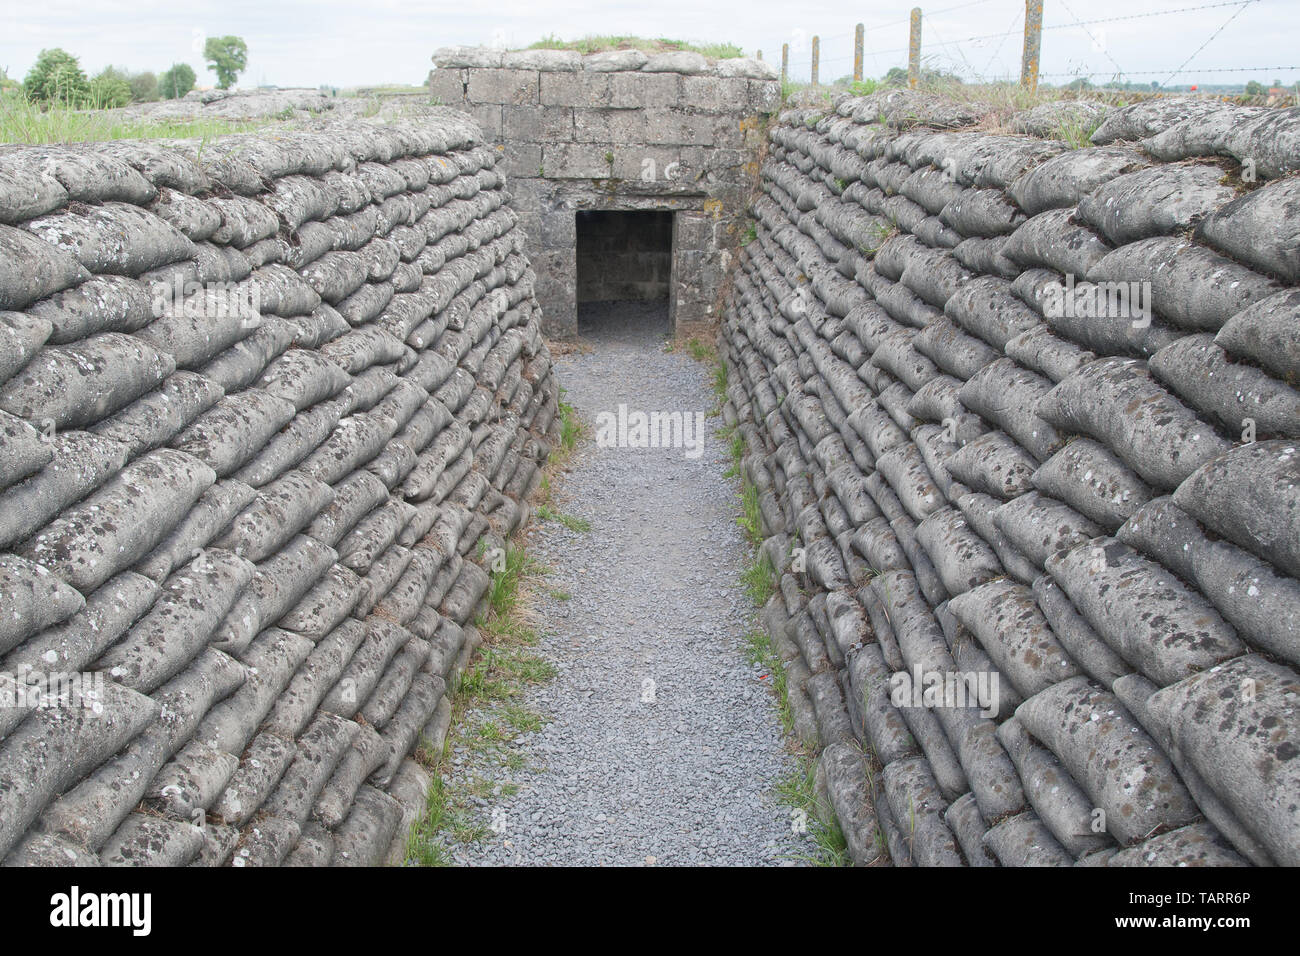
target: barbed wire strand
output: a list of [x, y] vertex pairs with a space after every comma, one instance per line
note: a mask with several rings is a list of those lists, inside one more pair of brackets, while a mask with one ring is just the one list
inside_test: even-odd
[[[1043, 25], [1042, 31], [1073, 28], [1075, 26], [1086, 26], [1125, 21], [1197, 11], [1239, 5], [1243, 0], [1222, 0], [1218, 2], [1189, 7], [1175, 8], [1165, 10], [1080, 21], [1074, 23]], [[1244, 0], [1247, 3], [1255, 3], [1261, 0]]]
[[1253, 0], [1245, 0], [1237, 10], [1195, 51], [1181, 64], [1178, 70], [1173, 71], [1160, 86], [1164, 86], [1201, 52], [1215, 39], [1222, 33], [1224, 29], [1240, 15], [1246, 8], [1250, 6]]
[[1077, 17], [1065, 2], [1065, 0], [1058, 0], [1068, 15], [1075, 21], [1075, 25], [1084, 32], [1095, 48], [1099, 49], [1114, 66], [1120, 75], [1124, 73], [1123, 69], [1110, 53], [1104, 42], [1099, 42], [1083, 23], [1080, 22]]

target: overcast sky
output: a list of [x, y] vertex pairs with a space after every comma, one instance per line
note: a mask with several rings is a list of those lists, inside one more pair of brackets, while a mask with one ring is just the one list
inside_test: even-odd
[[[791, 76], [806, 79], [810, 36], [820, 34], [823, 81], [852, 72], [852, 30], [859, 19], [867, 27], [867, 75], [878, 75], [906, 61], [907, 0], [850, 4], [817, 0], [607, 0], [598, 7], [590, 0], [505, 0], [451, 3], [439, 0], [204, 0], [191, 3], [154, 0], [0, 0], [0, 67], [21, 80], [42, 48], [62, 47], [77, 55], [89, 74], [108, 64], [159, 71], [180, 60], [192, 64], [202, 85], [214, 82], [200, 55], [205, 35], [236, 34], [249, 44], [249, 65], [239, 85], [336, 86], [423, 82], [434, 48], [459, 44], [524, 46], [549, 33], [569, 40], [591, 34], [631, 34], [698, 41], [729, 41], [778, 62], [783, 41], [791, 45]], [[1042, 73], [1056, 83], [1083, 73], [1100, 82], [1121, 71], [1127, 79], [1164, 82], [1185, 83], [1300, 81], [1300, 0], [1263, 0], [1209, 5], [1211, 0], [1056, 0], [1045, 0]], [[1024, 0], [935, 0], [924, 20], [923, 53], [932, 65], [953, 70], [968, 78], [1018, 75]], [[1161, 14], [1101, 24], [1093, 20]], [[1249, 68], [1249, 72], [1211, 72], [1227, 68]]]

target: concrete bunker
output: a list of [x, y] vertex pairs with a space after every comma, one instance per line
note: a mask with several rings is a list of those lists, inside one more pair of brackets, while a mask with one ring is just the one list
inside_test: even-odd
[[[780, 105], [780, 86], [772, 69], [761, 61], [745, 59], [710, 61], [696, 53], [645, 54], [631, 49], [586, 55], [564, 50], [505, 51], [479, 48], [437, 50], [429, 90], [443, 104], [472, 114], [489, 140], [502, 147], [502, 161], [533, 269], [546, 335], [562, 339], [578, 334], [578, 305], [612, 294], [622, 298], [667, 295], [669, 330], [680, 333], [716, 323], [723, 280], [738, 248], [767, 119]], [[648, 233], [616, 230], [636, 222], [652, 223], [658, 237], [670, 222], [669, 251], [615, 246], [648, 238]], [[611, 247], [598, 259], [580, 225], [610, 229]], [[632, 272], [620, 280], [611, 264], [619, 259]], [[610, 288], [623, 281], [623, 292]]]

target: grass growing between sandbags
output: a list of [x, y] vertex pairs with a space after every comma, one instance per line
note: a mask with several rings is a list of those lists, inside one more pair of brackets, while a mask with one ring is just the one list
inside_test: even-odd
[[[798, 859], [817, 866], [846, 866], [850, 864], [845, 840], [832, 809], [818, 796], [815, 784], [816, 754], [808, 751], [797, 742], [789, 701], [785, 666], [774, 649], [769, 635], [760, 626], [746, 636], [746, 655], [749, 662], [763, 667], [767, 674], [762, 678], [770, 689], [777, 706], [788, 749], [798, 762], [798, 769], [779, 781], [775, 789], [779, 802], [791, 809], [791, 825], [811, 839], [814, 847], [812, 852]], [[757, 488], [743, 473], [744, 437], [732, 426], [721, 430], [732, 463], [725, 477], [740, 479], [739, 499], [742, 511], [735, 520], [745, 533], [750, 547], [750, 556], [740, 575], [742, 586], [756, 607], [761, 609], [777, 592], [780, 575], [768, 556], [759, 554], [758, 548], [762, 543], [762, 527]], [[725, 402], [728, 377], [726, 366], [712, 351], [710, 358], [716, 364], [714, 387], [720, 405]]]
[[[504, 556], [492, 572], [487, 595], [488, 611], [474, 623], [484, 641], [451, 690], [452, 710], [448, 732], [441, 748], [423, 739], [414, 756], [433, 778], [424, 813], [408, 838], [407, 865], [453, 866], [451, 845], [477, 842], [491, 835], [491, 824], [483, 822], [481, 809], [490, 798], [514, 795], [519, 786], [505, 777], [524, 768], [526, 759], [511, 745], [522, 734], [534, 732], [546, 724], [546, 716], [523, 706], [519, 700], [529, 686], [548, 682], [556, 676], [556, 667], [534, 651], [542, 639], [529, 606], [532, 591], [543, 588], [547, 568], [528, 556], [520, 541], [522, 528], [506, 543]], [[586, 429], [571, 405], [559, 402], [560, 436], [546, 463], [534, 503], [538, 520], [556, 520], [578, 531], [565, 521], [587, 524], [555, 511], [551, 503], [552, 477], [565, 468]], [[483, 756], [497, 773], [476, 775], [466, 781], [454, 780], [451, 772], [458, 755], [471, 754]]]
[[504, 777], [523, 768], [525, 759], [511, 745], [520, 734], [534, 731], [544, 724], [546, 718], [518, 703], [527, 686], [551, 680], [556, 668], [533, 651], [541, 639], [528, 613], [528, 588], [543, 577], [544, 569], [525, 554], [522, 548], [512, 542], [507, 544], [503, 569], [493, 572], [488, 594], [489, 611], [475, 623], [484, 641], [468, 668], [458, 678], [452, 692], [452, 714], [447, 736], [441, 749], [422, 739], [415, 756], [433, 778], [424, 815], [411, 830], [407, 855], [408, 865], [442, 866], [452, 864], [450, 844], [474, 842], [486, 838], [491, 831], [478, 811], [487, 798], [514, 794], [518, 785], [495, 774], [474, 776], [467, 781], [452, 781], [450, 770], [457, 755], [472, 752], [489, 758], [489, 764]]

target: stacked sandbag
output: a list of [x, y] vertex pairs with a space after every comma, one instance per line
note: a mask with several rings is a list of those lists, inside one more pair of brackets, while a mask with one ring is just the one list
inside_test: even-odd
[[464, 114], [434, 109], [393, 126], [361, 121], [187, 143], [10, 148], [0, 152], [0, 695], [0, 854], [8, 865], [362, 865], [403, 860], [410, 823], [423, 812], [429, 778], [411, 756], [423, 738], [439, 745], [449, 716], [448, 690], [480, 639], [472, 623], [483, 604], [495, 551], [522, 521], [557, 430], [557, 394], [521, 236], [494, 150]]
[[[757, 233], [739, 258], [721, 332], [730, 388], [725, 413], [744, 441], [743, 475], [756, 489], [768, 558], [781, 577], [762, 619], [786, 665], [795, 732], [820, 754], [817, 780], [857, 862], [905, 865], [1258, 865], [1300, 863], [1300, 374], [1297, 215], [1300, 111], [1235, 111], [1166, 99], [1102, 113], [1095, 146], [970, 130], [981, 114], [905, 90], [789, 109], [774, 128], [753, 211]], [[1052, 119], [1041, 110], [1009, 127], [1046, 132]]]

